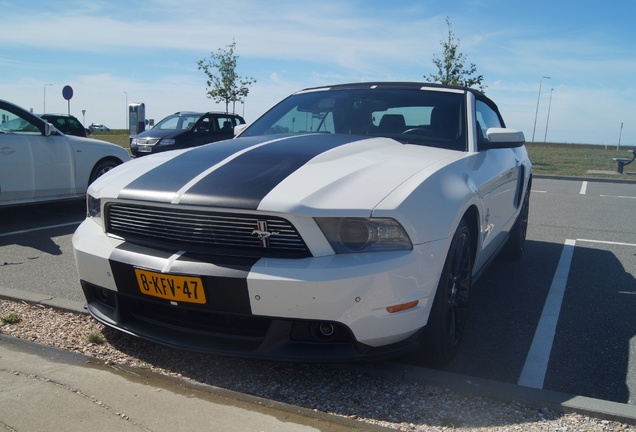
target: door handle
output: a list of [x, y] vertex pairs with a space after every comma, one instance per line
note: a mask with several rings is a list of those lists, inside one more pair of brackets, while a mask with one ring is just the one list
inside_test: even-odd
[[6, 154], [6, 155], [10, 154], [15, 153], [15, 152], [16, 151], [9, 147], [4, 147], [0, 148], [0, 153], [2, 154]]

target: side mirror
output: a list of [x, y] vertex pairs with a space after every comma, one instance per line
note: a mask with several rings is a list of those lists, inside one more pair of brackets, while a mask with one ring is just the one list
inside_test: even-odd
[[235, 126], [233, 130], [233, 133], [235, 137], [241, 134], [248, 126], [247, 124], [242, 124]]
[[44, 124], [44, 130], [43, 132], [44, 136], [48, 136], [46, 137], [53, 135], [57, 130], [54, 126], [49, 123], [45, 121]]
[[487, 142], [482, 143], [480, 147], [484, 149], [496, 149], [522, 147], [525, 143], [525, 138], [522, 131], [504, 128], [489, 128], [486, 134]]

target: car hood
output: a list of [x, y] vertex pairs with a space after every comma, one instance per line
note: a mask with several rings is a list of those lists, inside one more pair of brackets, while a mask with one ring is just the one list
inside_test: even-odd
[[76, 154], [77, 160], [81, 160], [79, 154], [84, 153], [87, 155], [91, 155], [98, 159], [115, 156], [124, 162], [131, 160], [129, 152], [121, 146], [105, 141], [92, 138], [75, 136], [75, 135], [64, 134], [56, 129], [62, 137], [70, 143]]
[[142, 139], [152, 139], [173, 138], [188, 130], [167, 130], [155, 129], [151, 129], [140, 133], [134, 136], [133, 138]]
[[281, 137], [264, 136], [240, 138], [218, 142], [182, 151], [172, 151], [134, 160], [100, 178], [91, 187], [91, 192], [102, 198], [106, 197], [208, 207], [293, 213], [298, 215], [333, 214], [369, 215], [377, 204], [397, 189], [408, 179], [418, 173], [420, 178], [424, 178], [441, 167], [464, 156], [462, 152], [405, 144], [386, 138], [373, 138], [344, 135], [307, 134]]

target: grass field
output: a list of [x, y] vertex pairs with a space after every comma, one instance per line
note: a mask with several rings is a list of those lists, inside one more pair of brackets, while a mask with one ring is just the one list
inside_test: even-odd
[[[563, 176], [611, 178], [622, 178], [636, 180], [636, 175], [625, 174], [621, 175], [616, 173], [618, 164], [611, 158], [620, 157], [632, 157], [627, 150], [636, 148], [632, 146], [622, 146], [618, 151], [615, 146], [607, 146], [572, 144], [550, 143], [528, 143], [526, 144], [533, 166], [533, 172], [537, 174]], [[125, 148], [129, 149], [129, 137], [126, 130], [114, 130], [107, 132], [94, 132], [91, 137], [117, 144]], [[624, 168], [626, 173], [636, 173], [636, 162]], [[590, 173], [590, 171], [603, 171], [600, 173]]]

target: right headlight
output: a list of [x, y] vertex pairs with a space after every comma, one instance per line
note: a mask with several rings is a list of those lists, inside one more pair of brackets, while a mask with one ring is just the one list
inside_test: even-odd
[[412, 249], [412, 244], [405, 230], [396, 220], [389, 218], [369, 218], [347, 217], [343, 218], [321, 217], [315, 219], [320, 228], [336, 253], [352, 253], [386, 251], [407, 250]]
[[103, 225], [102, 220], [101, 199], [96, 198], [89, 194], [86, 195], [87, 211], [87, 217], [95, 222], [101, 226]]

